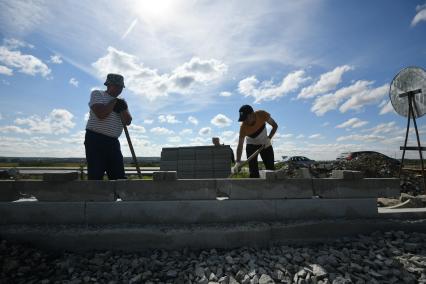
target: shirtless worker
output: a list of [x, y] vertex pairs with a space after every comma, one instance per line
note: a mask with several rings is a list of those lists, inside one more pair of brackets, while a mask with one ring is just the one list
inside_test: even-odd
[[[271, 141], [272, 138], [277, 131], [278, 125], [268, 112], [261, 110], [254, 111], [250, 105], [243, 105], [239, 110], [239, 121], [242, 122], [240, 127], [239, 140], [237, 150], [237, 159], [233, 171], [237, 172], [241, 165], [241, 159], [244, 141], [246, 138], [246, 154], [248, 159], [251, 155], [263, 145], [266, 147], [259, 153], [267, 170], [275, 170], [274, 161], [274, 153]], [[249, 163], [250, 178], [259, 178], [258, 155], [255, 156]], [[266, 123], [272, 126], [272, 128], [269, 134], [267, 134]]]

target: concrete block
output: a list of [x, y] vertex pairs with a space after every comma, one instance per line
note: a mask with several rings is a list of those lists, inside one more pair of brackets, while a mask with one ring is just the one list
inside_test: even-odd
[[276, 178], [276, 176], [275, 171], [271, 170], [260, 170], [259, 172], [261, 180], [262, 179], [271, 180], [275, 180]]
[[228, 200], [224, 201], [212, 200], [194, 200], [190, 201], [163, 201], [159, 202], [153, 201], [129, 202], [97, 202], [87, 203], [86, 210], [87, 221], [89, 225], [112, 224], [141, 224], [145, 225], [150, 224], [197, 224], [220, 223], [267, 221], [275, 220], [275, 208], [274, 201], [270, 200], [254, 200], [234, 201]]
[[121, 180], [115, 182], [115, 190], [117, 195], [124, 201], [149, 201], [156, 200], [154, 201], [169, 200], [216, 200], [216, 195], [215, 180], [211, 179], [209, 180], [205, 179], [203, 180], [192, 179], [188, 180], [182, 180], [158, 182], [147, 180]]
[[178, 159], [179, 161], [184, 160], [195, 160], [195, 151], [194, 147], [180, 147], [178, 151]]
[[176, 171], [178, 167], [178, 162], [176, 161], [160, 161], [160, 170], [163, 171]]
[[161, 155], [161, 161], [177, 161], [178, 159], [178, 148], [162, 148]]
[[231, 200], [254, 199], [271, 199], [294, 198], [312, 198], [313, 193], [311, 180], [303, 179], [274, 180], [253, 179], [246, 178], [248, 179], [219, 179], [216, 181], [218, 193], [220, 192], [228, 195]]
[[229, 159], [224, 159], [218, 160], [220, 159], [215, 159], [213, 162], [213, 167], [216, 171], [217, 170], [221, 171], [232, 168], [231, 167], [231, 160]]
[[79, 173], [77, 172], [69, 172], [67, 173], [43, 173], [42, 178], [43, 176], [43, 181], [58, 182], [62, 182], [78, 180], [79, 178]]
[[15, 185], [15, 189], [24, 195], [35, 196], [38, 201], [54, 201], [63, 202], [70, 201], [68, 202], [77, 201], [115, 201], [114, 186], [115, 181], [100, 181], [90, 180], [86, 181], [76, 180], [78, 181], [60, 182], [30, 181], [16, 181]]
[[228, 146], [216, 146], [218, 147], [214, 147], [213, 152], [214, 157], [217, 158], [224, 158], [231, 159], [231, 151], [232, 151], [230, 147]]
[[335, 179], [312, 179], [313, 185], [314, 195], [324, 198], [366, 198], [389, 197], [399, 197], [400, 191], [399, 179], [395, 178], [366, 178], [364, 179], [355, 180]]
[[355, 180], [364, 178], [363, 174], [359, 171], [343, 170], [333, 170], [332, 173], [331, 178]]
[[85, 208], [84, 202], [9, 202], [1, 202], [0, 205], [0, 224], [85, 224], [85, 216], [84, 212]]
[[307, 179], [311, 179], [312, 177], [312, 176], [310, 172], [309, 168], [298, 168], [300, 169], [296, 169], [295, 174], [296, 178]]
[[0, 181], [0, 201], [14, 201], [20, 198], [20, 194], [19, 191], [14, 188], [15, 181]]
[[211, 148], [197, 148], [195, 151], [195, 156], [196, 160], [209, 160], [213, 159], [213, 152]]
[[195, 160], [179, 160], [178, 163], [178, 172], [193, 172], [195, 167]]
[[177, 180], [177, 172], [175, 171], [156, 171], [158, 172], [153, 172], [153, 180], [156, 181], [172, 181]]
[[195, 162], [195, 171], [213, 171], [213, 163], [212, 159], [208, 159], [198, 160], [198, 158]]
[[289, 178], [286, 173], [286, 172], [281, 170], [277, 170], [276, 172], [275, 170], [275, 178], [278, 180], [288, 179]]
[[230, 168], [227, 170], [214, 170], [214, 178], [227, 178], [231, 175], [231, 171]]
[[193, 171], [179, 171], [177, 172], [178, 176], [178, 179], [195, 179], [195, 172]]
[[207, 171], [202, 171], [199, 170], [195, 171], [195, 178], [198, 179], [210, 179], [215, 177], [215, 174], [213, 170]]
[[376, 198], [356, 199], [326, 199], [317, 198], [313, 199], [296, 199], [276, 200], [276, 213], [279, 220], [298, 219], [325, 219], [332, 218], [330, 219], [343, 218], [374, 218], [378, 216], [377, 203]]

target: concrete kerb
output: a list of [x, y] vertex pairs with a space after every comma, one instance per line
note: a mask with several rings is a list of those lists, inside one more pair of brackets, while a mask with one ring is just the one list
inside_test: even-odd
[[320, 196], [322, 198], [366, 198], [389, 197], [395, 197], [400, 195], [400, 190], [399, 179], [395, 178], [382, 178], [380, 179], [370, 178], [355, 180], [326, 178], [328, 179], [312, 179], [313, 185], [313, 190], [316, 196]]
[[334, 240], [340, 237], [353, 237], [360, 234], [367, 234], [377, 231], [388, 231], [393, 230], [398, 231], [426, 233], [426, 220], [409, 221], [393, 220], [356, 220], [340, 219], [338, 220], [323, 220], [296, 222], [274, 222], [270, 223], [260, 222], [253, 222], [230, 224], [191, 225], [179, 226], [74, 226], [28, 226], [22, 225], [0, 226], [0, 238], [14, 242], [30, 243], [38, 247], [49, 250], [82, 252], [97, 250], [130, 251], [128, 252], [141, 251], [149, 249], [181, 249], [185, 247], [196, 249], [250, 247], [265, 247], [271, 245], [279, 245], [321, 243]]
[[338, 218], [372, 218], [377, 217], [377, 210], [375, 199], [368, 200], [362, 199], [330, 199], [326, 200], [316, 199], [271, 199], [267, 200], [203, 200], [169, 201], [106, 202], [0, 202], [0, 212], [3, 217], [0, 224], [84, 224], [92, 225], [113, 224], [195, 224], [223, 223], [256, 221], [265, 222], [298, 219]]

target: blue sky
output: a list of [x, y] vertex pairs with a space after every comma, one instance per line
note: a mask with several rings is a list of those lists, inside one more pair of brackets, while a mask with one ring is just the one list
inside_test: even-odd
[[[335, 159], [338, 153], [359, 150], [378, 150], [393, 157], [402, 155], [398, 148], [404, 141], [406, 118], [395, 113], [389, 100], [389, 84], [400, 70], [408, 66], [426, 67], [426, 2], [401, 0], [351, 1], [302, 0], [298, 1], [165, 1], [0, 1], [0, 156], [84, 157], [83, 140], [91, 89], [102, 88], [106, 73], [115, 72], [124, 74], [126, 87], [121, 96], [126, 99], [134, 119], [129, 130], [137, 156], [159, 156], [162, 147], [211, 144], [211, 137], [218, 136], [235, 150], [238, 136], [238, 108], [244, 104], [251, 104], [254, 108], [268, 111], [280, 126], [273, 142], [277, 159], [283, 155], [304, 155], [314, 159]], [[423, 117], [418, 119], [422, 140], [426, 144], [426, 125]], [[120, 139], [124, 155], [130, 156], [124, 133]], [[408, 142], [414, 146], [415, 138], [411, 135]]]

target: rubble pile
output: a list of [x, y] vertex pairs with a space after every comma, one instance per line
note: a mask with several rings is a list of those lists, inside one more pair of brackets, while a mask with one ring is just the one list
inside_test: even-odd
[[371, 154], [367, 155], [360, 155], [355, 159], [347, 161], [341, 161], [335, 164], [334, 169], [341, 170], [352, 170], [361, 171], [366, 178], [385, 178], [398, 177], [400, 164], [396, 162], [396, 160], [385, 158], [382, 155]]
[[335, 284], [346, 283], [426, 283], [426, 246], [424, 242], [426, 234], [392, 231], [390, 232], [377, 232], [370, 235], [360, 235], [354, 238], [342, 238], [329, 243], [314, 244], [303, 246], [272, 246], [268, 248], [253, 248], [194, 250], [185, 249], [172, 251], [162, 250], [153, 250], [140, 253], [123, 253], [112, 251], [99, 251], [82, 254], [70, 253], [54, 254], [39, 250], [9, 243], [5, 241], [0, 241], [0, 283], [7, 283], [126, 283], [203, 283], [208, 284], [265, 283], [331, 283]]

